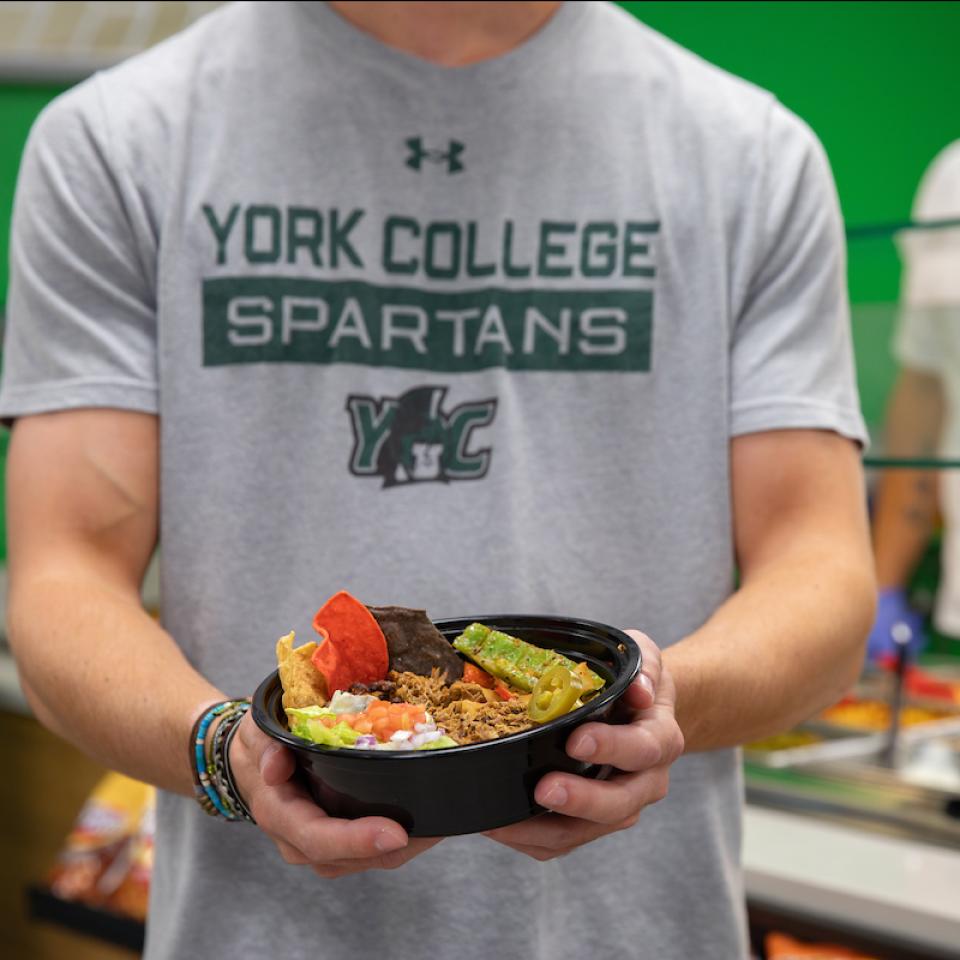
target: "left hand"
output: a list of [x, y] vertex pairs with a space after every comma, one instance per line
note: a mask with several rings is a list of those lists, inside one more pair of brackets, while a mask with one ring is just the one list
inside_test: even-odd
[[664, 798], [667, 794], [670, 766], [683, 753], [684, 739], [674, 715], [676, 692], [674, 682], [661, 660], [660, 651], [648, 636], [633, 629], [627, 632], [640, 647], [643, 669], [627, 690], [621, 702], [631, 711], [631, 722], [622, 725], [594, 722], [579, 727], [568, 739], [567, 752], [574, 759], [610, 765], [619, 770], [604, 782], [565, 773], [549, 773], [538, 783], [535, 795], [537, 802], [551, 811], [523, 822], [485, 833], [490, 838], [541, 861], [553, 859], [597, 838], [635, 825], [643, 808]]

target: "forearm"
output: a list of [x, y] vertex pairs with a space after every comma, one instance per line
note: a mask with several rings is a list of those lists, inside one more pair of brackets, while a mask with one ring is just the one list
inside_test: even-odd
[[[928, 542], [932, 531], [937, 505], [936, 474], [932, 471], [889, 467], [880, 477], [874, 500], [872, 536], [879, 588], [903, 587], [909, 580]], [[936, 456], [944, 423], [945, 405], [941, 380], [938, 375], [906, 368], [901, 371], [888, 408], [885, 441], [886, 455], [902, 459], [928, 459]]]
[[191, 724], [203, 706], [224, 697], [190, 666], [171, 637], [142, 609], [137, 598], [94, 576], [87, 578], [57, 574], [13, 581], [8, 606], [8, 630], [27, 698], [40, 721], [104, 765], [172, 791], [190, 795], [192, 784], [187, 748]]
[[890, 469], [885, 472], [879, 482], [875, 498], [872, 534], [878, 584], [881, 589], [904, 587], [910, 579], [929, 541], [933, 528], [936, 511], [936, 474], [932, 471], [905, 469]]
[[874, 585], [866, 565], [852, 557], [848, 562], [831, 556], [828, 550], [816, 550], [774, 561], [754, 573], [702, 627], [664, 652], [664, 660], [678, 687], [677, 714], [688, 752], [738, 745], [788, 728], [839, 698], [856, 679], [863, 660], [863, 642], [873, 617]]

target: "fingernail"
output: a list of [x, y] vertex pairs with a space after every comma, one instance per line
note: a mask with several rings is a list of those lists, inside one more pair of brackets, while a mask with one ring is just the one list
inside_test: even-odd
[[652, 680], [645, 674], [641, 673], [639, 676], [639, 683], [651, 697], [655, 697], [655, 689]]
[[586, 760], [593, 756], [597, 748], [597, 744], [594, 738], [589, 735], [584, 735], [570, 751], [576, 758]]
[[265, 768], [270, 759], [283, 747], [276, 743], [271, 743], [265, 748], [260, 757], [258, 765], [258, 769], [262, 777]]
[[563, 806], [567, 800], [567, 790], [562, 786], [558, 784], [552, 787], [543, 798], [542, 805], [549, 808], [557, 808]]
[[389, 853], [404, 848], [407, 844], [407, 838], [387, 830], [381, 830], [375, 838], [375, 846], [378, 851], [382, 853]]

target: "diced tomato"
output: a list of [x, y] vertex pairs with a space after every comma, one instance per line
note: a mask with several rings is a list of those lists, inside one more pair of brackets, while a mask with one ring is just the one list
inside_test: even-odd
[[[359, 733], [375, 735], [382, 743], [389, 740], [394, 733], [400, 730], [413, 731], [415, 724], [424, 722], [426, 718], [425, 706], [404, 703], [391, 703], [384, 701], [374, 700], [361, 714], [343, 714], [335, 718], [336, 722], [345, 721]], [[334, 720], [334, 718], [324, 718], [324, 722]]]
[[495, 693], [504, 701], [512, 700], [515, 696], [502, 681], [497, 681], [497, 682], [493, 689]]

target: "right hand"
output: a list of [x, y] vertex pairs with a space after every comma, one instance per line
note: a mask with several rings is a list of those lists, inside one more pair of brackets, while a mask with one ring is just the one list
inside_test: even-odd
[[876, 618], [868, 638], [867, 655], [868, 662], [876, 662], [885, 656], [896, 656], [897, 646], [893, 639], [893, 628], [898, 623], [904, 623], [911, 631], [912, 637], [907, 649], [913, 654], [922, 649], [926, 640], [923, 629], [923, 618], [920, 613], [910, 606], [905, 590], [898, 588], [888, 588], [880, 591], [878, 599]]
[[259, 730], [248, 710], [231, 744], [230, 763], [236, 786], [257, 824], [275, 843], [282, 857], [290, 864], [310, 866], [319, 876], [331, 879], [371, 869], [396, 869], [436, 844], [440, 838], [410, 838], [397, 822], [381, 817], [369, 817], [353, 820], [329, 817], [293, 779], [295, 763], [292, 753]]

